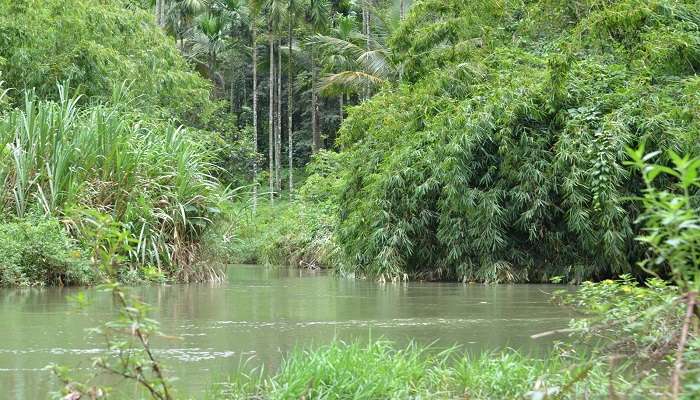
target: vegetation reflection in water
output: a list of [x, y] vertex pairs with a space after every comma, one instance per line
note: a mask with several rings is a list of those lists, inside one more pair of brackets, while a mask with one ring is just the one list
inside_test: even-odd
[[[183, 394], [197, 394], [220, 378], [224, 381], [241, 361], [253, 356], [253, 364], [263, 364], [270, 372], [277, 367], [284, 354], [297, 346], [328, 343], [335, 337], [345, 340], [386, 337], [403, 346], [415, 339], [418, 343], [443, 348], [457, 344], [476, 351], [506, 346], [534, 351], [551, 342], [547, 340], [533, 341], [529, 335], [566, 326], [570, 313], [549, 303], [549, 295], [555, 287], [545, 285], [491, 286], [438, 283], [378, 284], [366, 281], [339, 280], [325, 274], [280, 268], [266, 268], [258, 266], [230, 266], [228, 283], [215, 285], [201, 284], [144, 287], [133, 290], [155, 308], [152, 317], [161, 322], [161, 332], [178, 337], [182, 340], [158, 340], [155, 349], [177, 379], [175, 386]], [[27, 399], [38, 398], [57, 387], [46, 380], [50, 372], [40, 369], [50, 362], [66, 365], [88, 366], [88, 359], [98, 354], [103, 344], [101, 338], [86, 339], [87, 330], [112, 317], [112, 304], [108, 295], [90, 289], [85, 292], [90, 304], [79, 312], [65, 299], [79, 289], [44, 288], [23, 290], [7, 289], [0, 291], [0, 317], [14, 328], [4, 333], [0, 351], [0, 386], [12, 388], [14, 396]]]

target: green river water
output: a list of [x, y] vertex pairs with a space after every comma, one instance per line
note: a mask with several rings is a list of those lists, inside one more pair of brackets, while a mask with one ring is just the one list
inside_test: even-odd
[[[133, 289], [154, 307], [153, 317], [161, 322], [163, 332], [181, 339], [156, 341], [157, 354], [169, 369], [170, 374], [178, 377], [175, 386], [183, 397], [200, 397], [214, 382], [223, 380], [245, 360], [270, 370], [276, 367], [286, 352], [295, 347], [326, 343], [336, 337], [345, 340], [385, 337], [403, 346], [413, 340], [423, 344], [433, 344], [436, 348], [459, 345], [469, 352], [509, 347], [536, 352], [548, 347], [552, 339], [532, 340], [530, 334], [565, 327], [570, 317], [570, 313], [549, 303], [550, 294], [556, 287], [545, 285], [466, 285], [455, 283], [424, 283], [380, 284], [370, 281], [338, 279], [326, 274], [283, 268], [267, 268], [256, 266], [231, 266], [228, 270], [228, 283], [140, 287]], [[42, 289], [0, 289], [0, 398], [24, 400], [45, 399], [58, 386], [44, 366], [54, 363], [81, 368], [88, 367], [90, 358], [100, 354], [103, 342], [99, 337], [89, 337], [86, 330], [112, 318], [111, 297], [94, 289], [46, 288]], [[85, 291], [91, 303], [80, 311], [66, 298], [80, 290]]]

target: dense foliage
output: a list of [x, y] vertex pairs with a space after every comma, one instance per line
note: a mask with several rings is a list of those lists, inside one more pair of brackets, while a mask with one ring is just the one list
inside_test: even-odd
[[181, 267], [167, 271], [187, 280], [188, 270], [184, 267], [193, 264], [199, 238], [218, 212], [217, 205], [222, 193], [216, 179], [212, 177], [213, 167], [208, 159], [208, 152], [190, 138], [185, 131], [162, 123], [150, 123], [137, 119], [126, 111], [128, 100], [115, 90], [114, 104], [100, 105], [81, 109], [77, 108], [78, 98], [69, 97], [61, 86], [58, 102], [38, 100], [32, 92], [27, 92], [24, 109], [8, 112], [0, 121], [0, 180], [5, 183], [0, 187], [0, 210], [5, 217], [22, 219], [32, 215], [61, 217], [69, 230], [80, 239], [90, 210], [108, 214], [126, 227], [135, 245], [128, 254], [133, 263], [164, 268]]
[[[455, 349], [441, 352], [436, 356], [429, 350], [414, 346], [399, 350], [386, 341], [367, 344], [337, 342], [317, 349], [294, 352], [276, 374], [270, 378], [237, 376], [221, 386], [212, 398], [221, 399], [284, 399], [288, 398], [333, 399], [358, 398], [377, 399], [384, 398], [401, 399], [424, 398], [453, 399], [608, 399], [623, 393], [631, 398], [652, 398], [663, 392], [648, 378], [643, 380], [643, 384], [632, 383], [620, 377], [610, 379], [611, 368], [602, 362], [576, 366], [574, 360], [565, 357], [539, 358], [525, 356], [514, 351], [508, 351], [471, 357], [459, 356]], [[682, 399], [692, 399], [692, 393]]]
[[188, 67], [171, 40], [156, 25], [151, 14], [129, 1], [120, 0], [106, 1], [76, 0], [1, 0], [0, 5], [0, 66], [7, 87], [16, 89], [11, 94], [16, 105], [23, 101], [22, 90], [36, 88], [38, 97], [57, 99], [55, 88], [57, 82], [71, 81], [79, 94], [85, 95], [84, 100], [94, 102], [108, 100], [114, 89], [128, 81], [135, 98], [132, 107], [178, 119], [183, 122], [196, 121], [211, 108], [209, 97], [209, 83]]
[[85, 284], [92, 281], [94, 274], [85, 254], [74, 240], [68, 237], [62, 225], [55, 219], [33, 218], [16, 222], [0, 224], [0, 286], [18, 285], [27, 286], [42, 284], [60, 285], [65, 284]]
[[[122, 280], [134, 281], [151, 275], [186, 280], [212, 277], [212, 268], [196, 269], [202, 235], [220, 214], [219, 203], [227, 195], [219, 181], [235, 184], [249, 180], [249, 161], [255, 157], [246, 131], [239, 130], [235, 116], [228, 113], [228, 103], [211, 98], [211, 83], [187, 63], [172, 38], [156, 24], [148, 2], [71, 0], [67, 1], [0, 0], [0, 115], [0, 218], [7, 232], [19, 232], [33, 222], [47, 230], [43, 240], [37, 240], [34, 230], [26, 230], [7, 245], [15, 249], [27, 248], [2, 264], [2, 285], [83, 284], [96, 277], [78, 272], [92, 251], [85, 248], [85, 232], [92, 220], [107, 215], [128, 232], [122, 251], [128, 260], [116, 273]], [[53, 255], [33, 254], [42, 246]], [[65, 254], [85, 254], [74, 260]]]
[[540, 281], [559, 275], [573, 282], [627, 272], [643, 252], [635, 240], [637, 207], [627, 198], [640, 193], [641, 183], [624, 168], [625, 148], [646, 140], [649, 148], [673, 149], [686, 154], [700, 153], [698, 114], [700, 107], [700, 81], [695, 72], [700, 65], [700, 9], [696, 1], [649, 0], [645, 1], [483, 1], [478, 5], [458, 0], [424, 0], [417, 2], [390, 42], [395, 61], [402, 69], [402, 84], [387, 87], [370, 100], [352, 109], [341, 130], [340, 143], [345, 154], [344, 179], [338, 200], [340, 209], [337, 242], [342, 246], [346, 266], [363, 274], [396, 278], [406, 273], [413, 277], [489, 281]]
[[226, 220], [210, 233], [227, 239], [223, 241], [209, 241], [209, 250], [214, 252], [215, 258], [226, 260], [231, 263], [256, 263], [268, 265], [289, 265], [312, 269], [336, 267], [342, 261], [334, 230], [337, 224], [337, 206], [335, 194], [341, 181], [337, 173], [342, 158], [341, 154], [329, 151], [320, 151], [306, 168], [303, 174], [299, 170], [297, 176], [301, 178], [305, 175], [304, 184], [298, 188], [296, 195], [289, 200], [280, 200], [273, 203], [263, 200], [258, 203], [257, 209], [253, 210], [247, 197], [240, 199], [224, 212]]

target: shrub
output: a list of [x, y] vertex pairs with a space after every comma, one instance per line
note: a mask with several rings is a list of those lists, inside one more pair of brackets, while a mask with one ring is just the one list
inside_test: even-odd
[[512, 350], [484, 354], [474, 357], [461, 355], [455, 348], [441, 351], [414, 345], [399, 349], [389, 342], [381, 341], [364, 344], [358, 342], [346, 343], [335, 341], [330, 344], [307, 350], [296, 350], [286, 358], [278, 371], [267, 377], [260, 373], [241, 373], [231, 378], [229, 382], [219, 385], [212, 397], [218, 399], [375, 399], [465, 399], [548, 399], [578, 398], [605, 399], [610, 397], [611, 386], [623, 390], [633, 398], [641, 398], [655, 389], [652, 380], [643, 380], [641, 385], [632, 385], [602, 362], [588, 362], [578, 367], [575, 362], [586, 358], [569, 359], [556, 352], [545, 358], [528, 357]]
[[91, 283], [95, 279], [87, 257], [74, 240], [69, 238], [62, 226], [56, 219], [30, 218], [0, 224], [0, 286], [71, 285], [79, 285]]
[[225, 212], [227, 218], [219, 223], [217, 229], [209, 233], [207, 247], [214, 257], [229, 263], [259, 263], [271, 265], [290, 265], [308, 268], [330, 268], [336, 266], [338, 252], [333, 233], [334, 216], [321, 205], [299, 199], [294, 201], [278, 200], [273, 206], [266, 201], [259, 201], [257, 211], [254, 215], [248, 201], [241, 201]]

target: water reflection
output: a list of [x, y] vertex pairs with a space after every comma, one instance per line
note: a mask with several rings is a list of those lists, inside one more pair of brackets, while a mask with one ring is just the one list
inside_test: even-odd
[[[357, 280], [338, 280], [323, 274], [286, 269], [273, 269], [251, 266], [232, 266], [229, 271], [229, 282], [225, 284], [178, 285], [134, 288], [154, 309], [154, 317], [161, 321], [163, 332], [179, 336], [179, 340], [161, 340], [156, 343], [159, 354], [179, 379], [177, 385], [181, 394], [197, 395], [215, 379], [236, 369], [241, 361], [250, 357], [270, 369], [278, 365], [282, 355], [297, 346], [324, 343], [335, 337], [346, 340], [383, 336], [404, 345], [412, 340], [441, 347], [459, 344], [471, 351], [509, 346], [534, 351], [548, 344], [543, 341], [532, 341], [529, 336], [536, 333], [565, 326], [570, 316], [566, 311], [548, 304], [549, 293], [554, 287], [544, 285], [488, 286], [439, 283], [378, 284]], [[2, 324], [0, 347], [0, 389], [11, 398], [24, 399], [45, 398], [52, 385], [43, 367], [49, 363], [86, 366], [90, 357], [100, 352], [101, 339], [86, 337], [86, 330], [113, 316], [110, 295], [91, 289], [85, 290], [91, 304], [78, 312], [65, 298], [77, 291], [71, 288], [0, 290], [0, 320]]]

